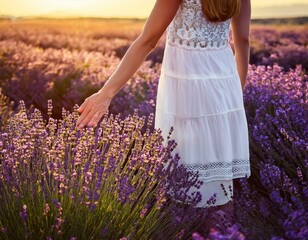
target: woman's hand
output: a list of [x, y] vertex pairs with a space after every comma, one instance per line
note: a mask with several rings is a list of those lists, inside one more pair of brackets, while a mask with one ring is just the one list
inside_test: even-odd
[[98, 92], [87, 98], [77, 111], [82, 113], [77, 122], [78, 128], [82, 128], [86, 125], [95, 126], [102, 116], [107, 110], [112, 99], [122, 87], [134, 74], [138, 69], [148, 55], [155, 47], [158, 41], [174, 17], [180, 5], [182, 0], [157, 0], [153, 9], [148, 19], [147, 20], [140, 36], [134, 41], [125, 54], [115, 72], [110, 76], [109, 80], [105, 83], [103, 88]]
[[96, 93], [92, 95], [85, 99], [84, 103], [76, 110], [80, 113], [81, 113], [77, 121], [77, 127], [80, 129], [87, 125], [90, 126], [96, 126], [99, 121], [103, 115], [108, 109], [109, 106], [112, 99], [111, 97], [110, 97], [102, 91], [101, 90]]

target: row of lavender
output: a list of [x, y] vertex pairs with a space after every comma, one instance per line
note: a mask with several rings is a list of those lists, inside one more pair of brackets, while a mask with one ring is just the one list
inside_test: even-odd
[[257, 65], [272, 65], [276, 63], [281, 66], [286, 70], [290, 68], [295, 68], [297, 64], [301, 64], [304, 70], [308, 71], [308, 25], [300, 27], [295, 25], [289, 25], [283, 26], [277, 26], [260, 26], [252, 27], [251, 34], [251, 54], [250, 63]]
[[[5, 206], [0, 209], [2, 233], [7, 234], [27, 234], [32, 237], [40, 231], [50, 235], [39, 235], [44, 237], [68, 239], [70, 237], [80, 239], [97, 234], [111, 234], [105, 237], [146, 237], [156, 239], [163, 235], [175, 239], [184, 239], [195, 230], [190, 220], [196, 213], [193, 209], [175, 208], [168, 204], [164, 205], [164, 199], [167, 195], [166, 186], [180, 199], [184, 190], [177, 183], [181, 183], [188, 188], [192, 185], [198, 185], [195, 179], [181, 168], [174, 168], [163, 171], [162, 164], [172, 150], [172, 144], [166, 149], [162, 148], [159, 133], [155, 132], [152, 124], [160, 65], [146, 62], [138, 72], [114, 99], [110, 109], [110, 113], [121, 113], [121, 117], [113, 119], [105, 117], [101, 129], [94, 133], [88, 132], [76, 132], [75, 125], [76, 113], [71, 115], [61, 110], [62, 106], [72, 111], [74, 105], [99, 88], [117, 65], [119, 59], [110, 52], [103, 54], [64, 48], [57, 49], [51, 48], [43, 49], [17, 40], [4, 40], [0, 42], [0, 79], [3, 92], [16, 103], [21, 99], [25, 102], [19, 114], [10, 118], [3, 117], [9, 113], [8, 109], [1, 105], [1, 161], [6, 164], [1, 164], [0, 188]], [[308, 160], [307, 97], [308, 77], [301, 66], [286, 71], [281, 67], [275, 64], [267, 67], [251, 65], [245, 95], [245, 102], [250, 131], [252, 174], [251, 179], [239, 181], [239, 185], [235, 190], [235, 200], [238, 225], [248, 239], [303, 239], [308, 237], [308, 206], [305, 200], [308, 196], [307, 175]], [[235, 226], [222, 234], [215, 232], [207, 238], [214, 239], [243, 239]], [[25, 117], [26, 109], [32, 104], [41, 110], [45, 121], [37, 111], [29, 118]], [[141, 116], [148, 116], [145, 127], [145, 118], [134, 117], [124, 118], [133, 112], [137, 108]], [[83, 233], [77, 233], [85, 219], [89, 223]], [[53, 99], [53, 115], [47, 107], [47, 99]], [[10, 229], [11, 222], [19, 222], [19, 231]], [[64, 115], [57, 128], [54, 118], [60, 117]], [[117, 212], [116, 217], [110, 218], [110, 211]], [[144, 180], [148, 182], [146, 189], [142, 189]], [[75, 214], [71, 209], [78, 209], [78, 220]], [[126, 214], [131, 213], [132, 208], [134, 213], [131, 219]], [[106, 212], [103, 220], [97, 217]], [[115, 195], [104, 195], [113, 190]], [[32, 199], [39, 208], [33, 208]], [[194, 239], [203, 239], [195, 233]], [[55, 166], [50, 159], [57, 159]], [[17, 239], [22, 235], [10, 235]], [[189, 200], [194, 203], [198, 197]], [[72, 179], [64, 176], [77, 176]], [[79, 199], [73, 200], [77, 193]], [[43, 125], [48, 119], [48, 126]], [[35, 168], [36, 172], [28, 171]], [[171, 161], [176, 164], [176, 158]], [[186, 179], [184, 183], [179, 180]]]
[[[187, 236], [187, 229], [192, 227], [189, 218], [197, 213], [191, 209], [178, 208], [170, 203], [170, 196], [194, 205], [200, 197], [199, 195], [187, 196], [183, 193], [192, 186], [196, 187], [200, 185], [196, 177], [178, 166], [178, 158], [170, 156], [175, 144], [172, 140], [166, 148], [162, 147], [162, 139], [159, 131], [149, 131], [153, 121], [153, 114], [147, 119], [138, 116], [136, 112], [124, 121], [117, 116], [105, 115], [100, 128], [95, 129], [91, 128], [80, 130], [76, 129], [77, 112], [70, 113], [63, 110], [63, 117], [60, 121], [50, 117], [52, 110], [52, 102], [48, 104], [48, 120], [47, 125], [38, 109], [30, 113], [21, 100], [18, 112], [8, 119], [5, 130], [1, 132], [0, 148], [1, 152], [0, 179], [1, 204], [0, 211], [0, 239], [140, 239], [174, 239]], [[144, 125], [147, 129], [143, 134], [141, 130]], [[164, 169], [167, 160], [170, 165]]]
[[[20, 100], [24, 101], [27, 107], [33, 105], [44, 112], [46, 117], [47, 107], [47, 99], [53, 99], [54, 110], [53, 116], [57, 118], [61, 118], [61, 111], [62, 107], [72, 110], [75, 104], [81, 104], [86, 97], [100, 89], [104, 83], [114, 70], [119, 62], [119, 58], [116, 57], [113, 52], [102, 54], [98, 52], [92, 52], [63, 49], [43, 49], [29, 45], [13, 40], [0, 41], [0, 85], [3, 89], [3, 93], [16, 103]], [[128, 83], [118, 96], [114, 100], [110, 110], [113, 113], [120, 113], [124, 116], [132, 112], [136, 108], [146, 115], [153, 112], [156, 95], [156, 90], [160, 69], [160, 65], [158, 64], [150, 68], [151, 62], [145, 62], [137, 73]]]
[[[0, 41], [13, 39], [31, 46], [46, 49], [50, 48], [55, 49], [66, 49], [72, 51], [76, 50], [78, 51], [82, 50], [90, 52], [100, 52], [104, 54], [114, 51], [117, 57], [122, 57], [132, 41], [140, 33], [143, 21], [98, 21], [62, 22], [56, 21], [50, 24], [48, 21], [32, 21], [30, 20], [23, 23], [7, 24], [0, 24]], [[257, 65], [269, 65], [278, 64], [286, 69], [295, 68], [297, 64], [301, 64], [305, 70], [308, 70], [308, 25], [278, 25], [274, 26], [252, 25], [251, 30], [251, 52], [250, 63]], [[164, 41], [163, 37], [156, 49], [147, 57], [155, 63], [161, 63], [163, 57]], [[231, 40], [232, 35], [230, 31]]]
[[[203, 239], [200, 233], [207, 236], [206, 240], [229, 239], [244, 239], [244, 235], [239, 230], [239, 224], [231, 225], [222, 218], [220, 225], [212, 229], [206, 228], [204, 224], [208, 217], [222, 217], [215, 213], [215, 208], [202, 210], [194, 207], [201, 199], [197, 191], [202, 183], [195, 174], [186, 170], [183, 166], [178, 164], [179, 156], [172, 154], [177, 142], [169, 141], [167, 146], [162, 145], [161, 131], [153, 129], [153, 115], [139, 117], [136, 110], [122, 121], [119, 116], [105, 114], [99, 127], [77, 130], [76, 121], [79, 115], [74, 107], [73, 114], [62, 109], [62, 120], [51, 118], [53, 108], [51, 99], [48, 102], [47, 123], [38, 109], [27, 109], [22, 100], [14, 114], [9, 104], [9, 99], [0, 93], [0, 103], [3, 128], [0, 134], [0, 198], [1, 202], [0, 213], [0, 239], [119, 239], [123, 240], [134, 239]], [[215, 196], [208, 200], [208, 204], [215, 203]], [[194, 192], [188, 195], [189, 188], [195, 188]]]

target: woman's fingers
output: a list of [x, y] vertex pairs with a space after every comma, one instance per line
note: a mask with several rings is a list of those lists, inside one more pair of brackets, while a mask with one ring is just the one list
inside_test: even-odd
[[93, 116], [89, 122], [89, 126], [96, 126], [98, 122], [102, 116], [103, 114], [100, 112], [96, 112]]
[[87, 125], [90, 126], [96, 126], [100, 119], [103, 115], [108, 109], [111, 99], [106, 99], [100, 95], [98, 94], [93, 94], [93, 95], [86, 99], [82, 105], [76, 111], [81, 112], [81, 114], [77, 120], [77, 127], [80, 129]]
[[78, 128], [82, 128], [87, 125], [89, 121], [91, 118], [92, 117], [88, 114], [89, 115], [86, 115], [82, 121], [78, 124]]
[[77, 125], [81, 128], [86, 125], [86, 121], [85, 121], [87, 117], [88, 117], [91, 110], [90, 107], [86, 107], [83, 111], [81, 115], [79, 117], [77, 121]]
[[101, 117], [102, 117], [103, 113], [102, 111], [98, 111], [93, 108], [91, 110], [86, 112], [86, 110], [84, 111], [82, 115], [83, 115], [79, 122], [77, 120], [78, 127], [81, 128], [87, 125], [90, 126], [96, 126]]
[[84, 102], [77, 110], [78, 112], [82, 112], [84, 109]]
[[77, 110], [79, 112], [85, 111], [84, 110], [88, 102], [87, 98]]

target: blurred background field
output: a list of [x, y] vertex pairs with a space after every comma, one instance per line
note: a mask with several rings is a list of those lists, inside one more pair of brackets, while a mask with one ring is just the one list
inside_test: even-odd
[[[46, 104], [47, 98], [53, 98], [56, 105], [72, 109], [73, 104], [80, 104], [85, 97], [99, 88], [112, 72], [132, 42], [141, 33], [144, 20], [140, 19], [89, 19], [38, 19], [6, 20], [0, 21], [0, 72], [0, 85], [3, 89], [3, 93], [16, 102], [23, 98], [27, 105], [32, 104], [42, 110], [46, 110]], [[307, 72], [308, 64], [307, 46], [308, 42], [308, 17], [305, 24], [294, 24], [298, 22], [302, 23], [302, 18], [287, 19], [288, 24], [277, 24], [277, 18], [271, 25], [269, 20], [252, 20], [251, 35], [251, 47], [250, 64], [272, 66], [275, 62], [285, 69], [295, 68], [297, 64], [302, 65], [303, 70]], [[162, 63], [164, 48], [164, 35], [154, 50], [147, 58], [148, 61], [135, 76], [135, 78], [142, 78], [146, 72], [158, 72], [160, 68], [153, 65]], [[61, 110], [56, 107], [55, 111], [58, 118], [61, 114]], [[26, 95], [25, 89], [30, 89]], [[147, 65], [151, 66], [151, 69], [147, 69]], [[231, 43], [232, 45], [232, 37], [230, 33]]]
[[[283, 19], [253, 19], [251, 29], [251, 50], [249, 71], [244, 97], [250, 134], [252, 175], [250, 179], [244, 179], [236, 182], [235, 191], [236, 213], [240, 231], [249, 239], [308, 239], [308, 187], [307, 183], [308, 165], [308, 131], [307, 127], [308, 113], [307, 89], [308, 85], [308, 17]], [[19, 101], [24, 101], [24, 109], [37, 108], [45, 120], [49, 118], [63, 119], [63, 108], [73, 112], [74, 105], [82, 103], [86, 97], [100, 89], [112, 73], [132, 42], [141, 32], [145, 20], [139, 19], [103, 19], [97, 18], [75, 19], [35, 19], [3, 18], [0, 22], [0, 86], [1, 90], [0, 107], [0, 150], [6, 150], [6, 155], [0, 154], [0, 163], [15, 158], [14, 151], [9, 151], [15, 140], [6, 136], [19, 136], [19, 124], [26, 124], [17, 121], [13, 114], [18, 111]], [[122, 119], [129, 117], [137, 109], [140, 116], [152, 116], [155, 111], [156, 94], [164, 48], [164, 35], [154, 50], [148, 57], [146, 61], [112, 101], [109, 113], [119, 114]], [[210, 239], [243, 239], [237, 229], [220, 233], [235, 238], [223, 238], [218, 233]], [[6, 228], [12, 232], [1, 218], [10, 215], [5, 207], [0, 207], [0, 239]], [[41, 124], [35, 125], [37, 118], [36, 114], [29, 120], [39, 131], [45, 131], [42, 120], [37, 121]], [[37, 135], [30, 133], [29, 135], [37, 149], [44, 149], [45, 145], [34, 141]], [[2, 194], [5, 186], [0, 184], [0, 194], [7, 202], [13, 195]], [[52, 99], [53, 108], [51, 113], [47, 103], [48, 99]], [[118, 131], [113, 141], [124, 138]], [[35, 162], [38, 158], [34, 152], [29, 159]], [[2, 179], [0, 174], [0, 180], [8, 186], [13, 183]], [[19, 210], [23, 212], [22, 204], [18, 201]], [[37, 219], [33, 218], [28, 223], [34, 224]], [[20, 125], [20, 129], [26, 129], [28, 125]], [[106, 125], [112, 128], [113, 123], [109, 121]], [[17, 138], [21, 146], [24, 140]], [[19, 213], [16, 209], [15, 215], [19, 218]], [[143, 156], [142, 161], [147, 161]]]

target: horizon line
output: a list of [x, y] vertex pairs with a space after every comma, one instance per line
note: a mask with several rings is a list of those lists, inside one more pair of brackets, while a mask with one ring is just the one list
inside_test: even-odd
[[[56, 19], [60, 20], [61, 19], [94, 19], [106, 19], [122, 20], [120, 19], [127, 20], [146, 20], [147, 18], [148, 17], [143, 17], [123, 16], [81, 16], [75, 15], [77, 16], [72, 15], [64, 16], [48, 16], [48, 13], [46, 16], [42, 15], [16, 16], [12, 15], [0, 14], [0, 19], [26, 19]], [[276, 19], [283, 19], [304, 18], [308, 18], [308, 15], [299, 15], [297, 16], [284, 16], [264, 17], [251, 17], [251, 20], [257, 20]]]

